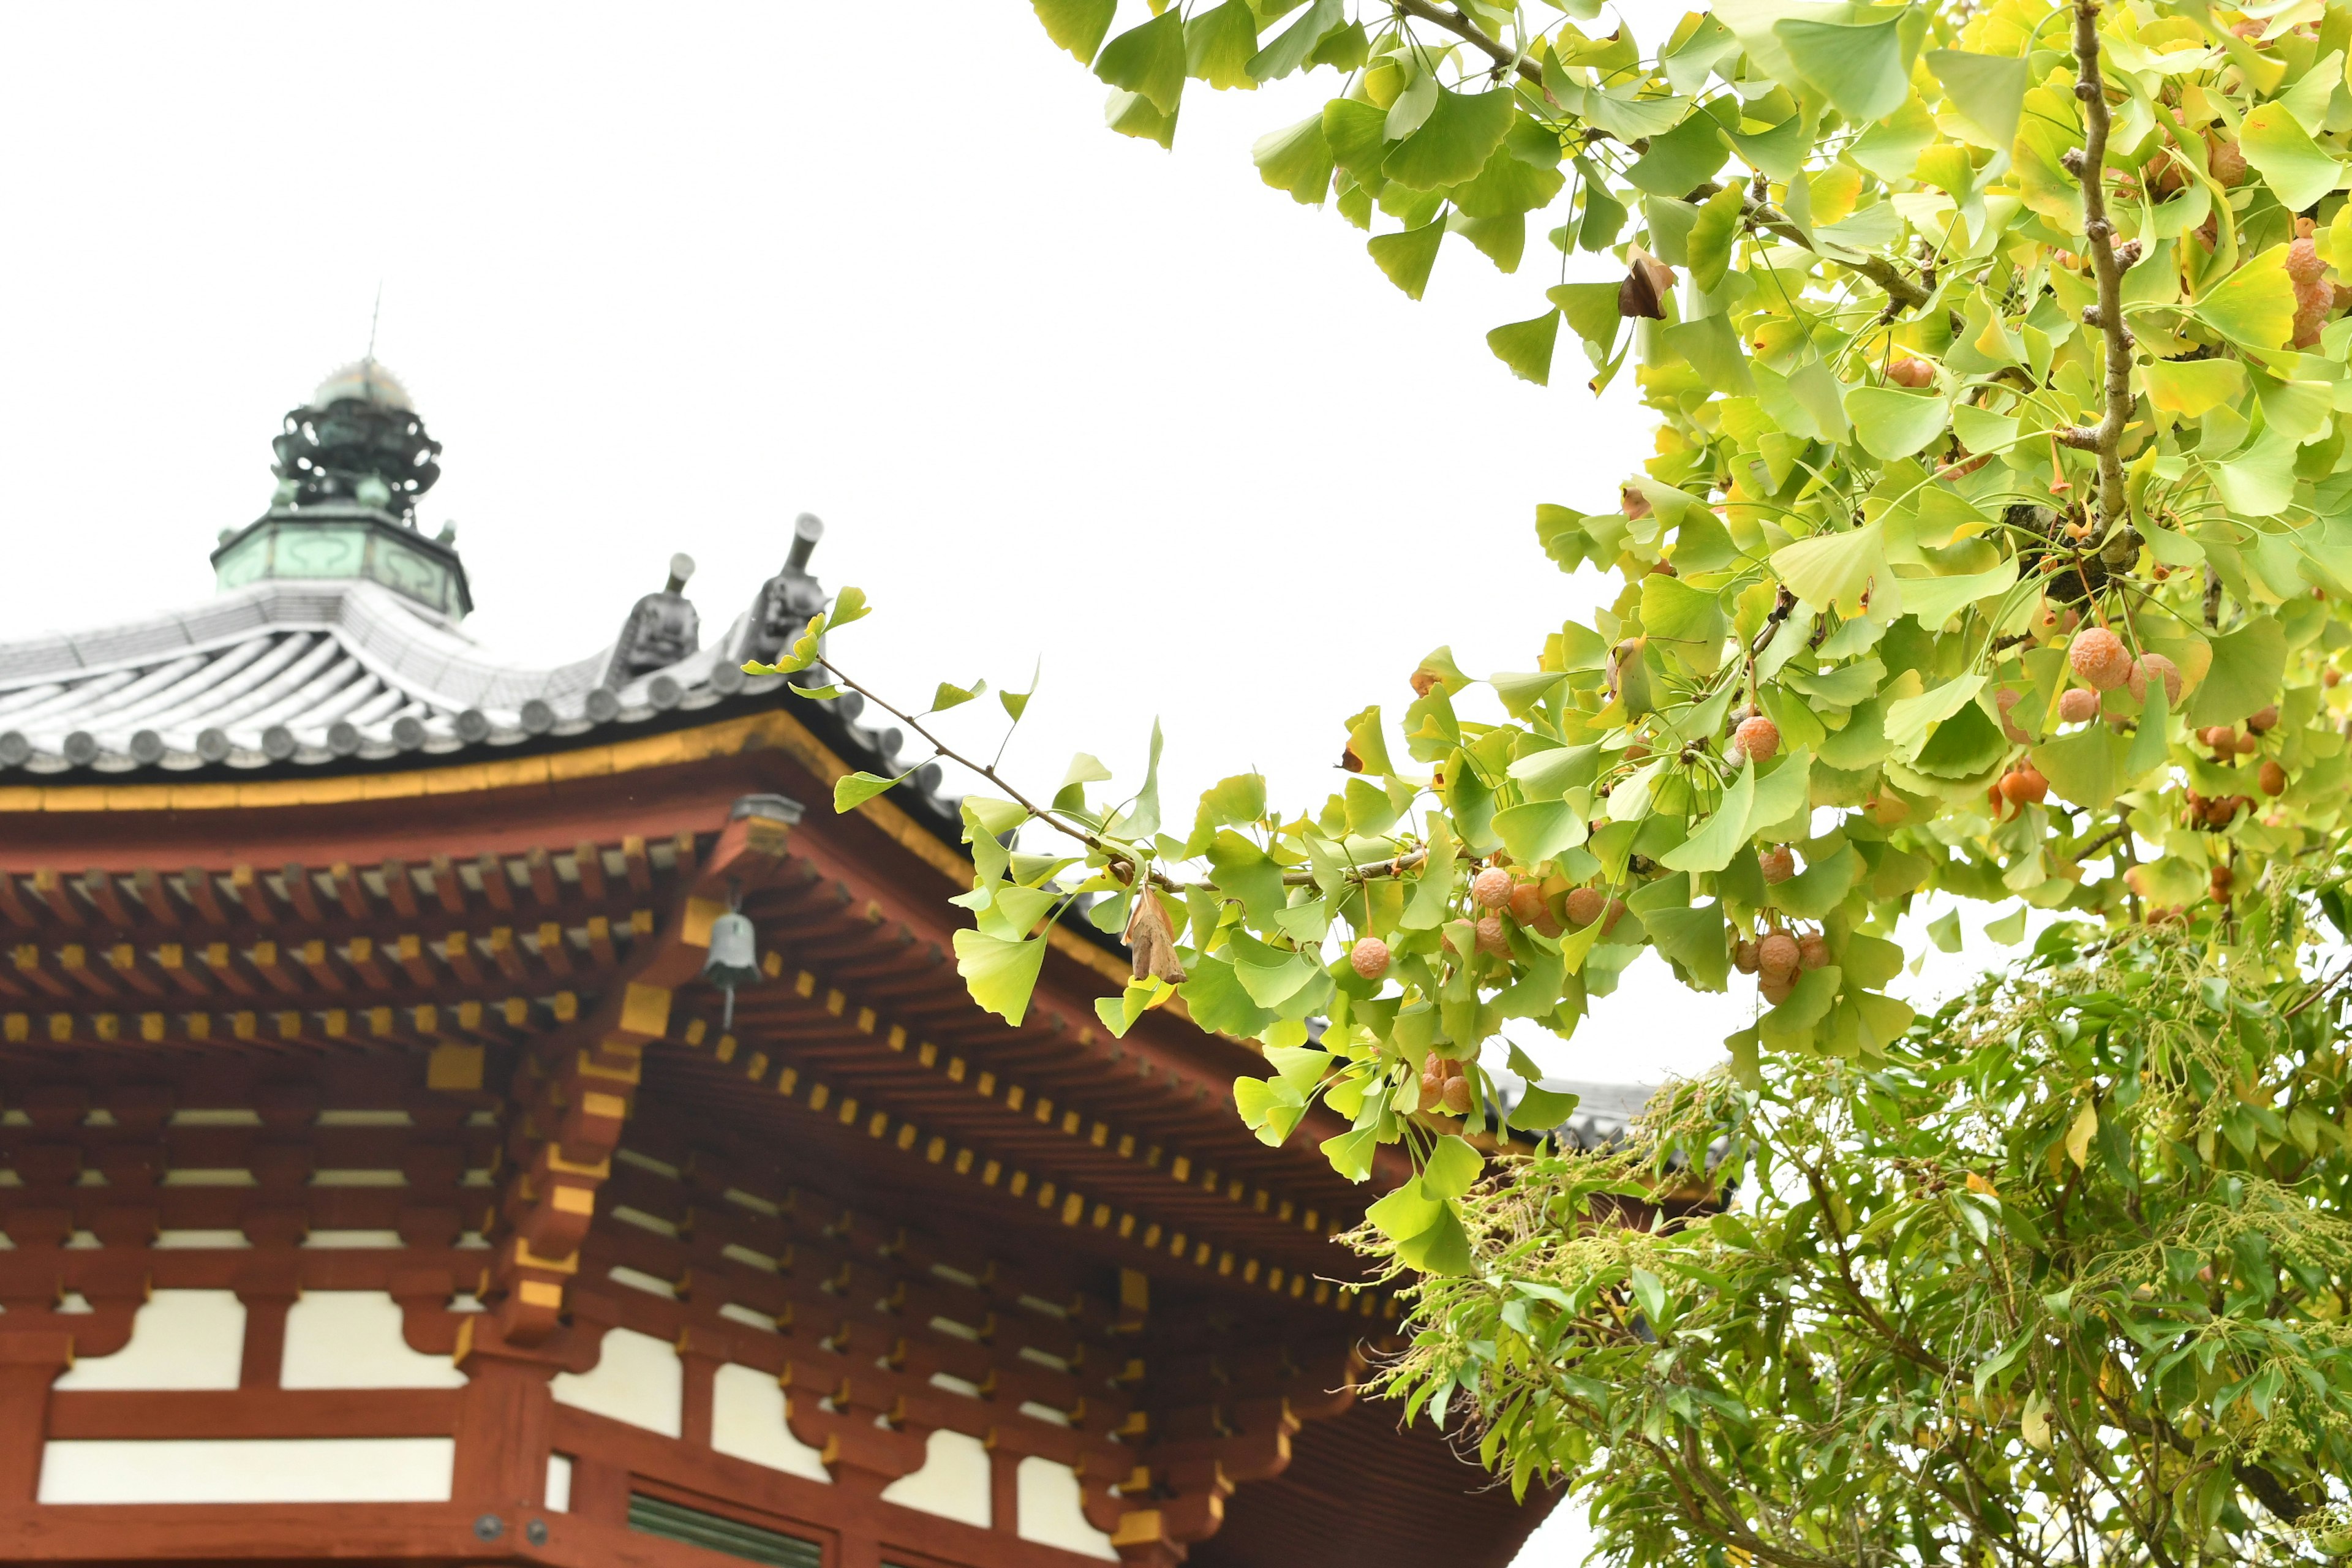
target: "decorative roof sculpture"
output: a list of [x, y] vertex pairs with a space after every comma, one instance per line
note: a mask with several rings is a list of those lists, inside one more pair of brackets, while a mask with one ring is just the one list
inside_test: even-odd
[[376, 582], [453, 622], [471, 611], [470, 586], [454, 546], [454, 527], [428, 538], [415, 526], [415, 503], [438, 480], [441, 444], [429, 436], [400, 381], [370, 356], [337, 372], [320, 384], [310, 404], [289, 412], [273, 446], [278, 483], [268, 512], [243, 530], [226, 531], [212, 559], [223, 591], [266, 580], [326, 581], [353, 579]]

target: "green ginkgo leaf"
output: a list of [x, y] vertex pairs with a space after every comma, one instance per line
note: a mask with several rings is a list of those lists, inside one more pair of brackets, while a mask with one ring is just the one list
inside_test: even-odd
[[2189, 702], [2188, 717], [2192, 726], [2231, 725], [2277, 700], [2288, 650], [2284, 630], [2276, 614], [2252, 611], [2243, 625], [2229, 633], [2211, 638], [2211, 663]]
[[1095, 74], [1109, 85], [1146, 98], [1164, 117], [1175, 113], [1185, 79], [1187, 58], [1182, 16], [1173, 8], [1117, 37], [1102, 48], [1095, 62]]
[[1749, 838], [1749, 815], [1755, 795], [1755, 766], [1752, 761], [1746, 763], [1732, 784], [1725, 789], [1717, 811], [1685, 841], [1661, 857], [1660, 863], [1671, 870], [1696, 873], [1722, 871]]
[[911, 772], [891, 779], [865, 772], [852, 773], [836, 781], [835, 786], [835, 808], [837, 813], [845, 813], [887, 791], [911, 775]]
[[1987, 55], [1940, 48], [1927, 51], [1924, 58], [1929, 70], [1944, 86], [1953, 110], [1969, 128], [1981, 133], [1983, 146], [2007, 153], [2016, 138], [2029, 77], [2027, 62], [2021, 58]]
[[1266, 82], [1284, 78], [1306, 64], [1327, 36], [1341, 26], [1345, 20], [1343, 0], [1314, 0], [1313, 4], [1245, 65], [1248, 73], [1255, 81]]
[[1817, 610], [1856, 602], [1876, 578], [1891, 576], [1880, 524], [1874, 521], [1859, 528], [1829, 532], [1782, 546], [1770, 558], [1771, 570], [1799, 600]]
[[2296, 306], [2294, 285], [2285, 269], [2287, 246], [2279, 245], [2245, 262], [2207, 291], [2196, 303], [2195, 312], [2200, 320], [2241, 345], [2260, 352], [2274, 351], [2285, 345], [2291, 336]]
[[974, 1000], [984, 1008], [1003, 1017], [1009, 1025], [1017, 1026], [1023, 1021], [1041, 971], [1046, 942], [1043, 937], [1019, 941], [991, 936], [971, 929], [955, 931], [953, 941], [959, 973]]
[[1222, 4], [1195, 16], [1183, 26], [1188, 74], [1218, 89], [1254, 89], [1257, 83], [1246, 68], [1257, 50], [1257, 17], [1246, 0], [1227, 0]]
[[1390, 153], [1381, 168], [1387, 179], [1421, 191], [1475, 180], [1503, 141], [1511, 125], [1515, 95], [1506, 87], [1477, 93], [1463, 93], [1441, 87], [1427, 119]]
[[1076, 58], [1081, 64], [1092, 64], [1117, 11], [1117, 0], [1033, 0], [1033, 6], [1053, 42]]
[[1948, 426], [1949, 410], [1944, 399], [1932, 394], [1900, 390], [1892, 387], [1862, 385], [1847, 390], [1843, 403], [1858, 440], [1870, 454], [1888, 462], [1917, 454]]
[[1740, 219], [1746, 204], [1741, 184], [1736, 182], [1727, 185], [1700, 206], [1699, 214], [1686, 242], [1694, 282], [1704, 292], [1712, 293], [1722, 287], [1741, 228]]
[[2294, 211], [2307, 207], [2336, 188], [2344, 170], [2340, 161], [2316, 144], [2283, 102], [2262, 103], [2244, 116], [2239, 143], [2247, 163], [2259, 172], [2283, 205]]
[[1423, 297], [1440, 244], [1447, 228], [1443, 220], [1433, 220], [1416, 228], [1376, 237], [1368, 242], [1367, 248], [1378, 267], [1408, 297], [1417, 300]]
[[1874, 122], [1895, 111], [1909, 96], [1908, 75], [1904, 59], [1903, 13], [1895, 13], [1880, 23], [1849, 24], [1784, 18], [1773, 24], [1771, 30], [1804, 80], [1821, 90], [1842, 113], [1857, 123]]
[[1556, 308], [1528, 321], [1507, 324], [1490, 330], [1486, 339], [1490, 350], [1518, 376], [1540, 385], [1548, 384], [1562, 313]]
[[2195, 419], [2212, 408], [2240, 402], [2246, 394], [2246, 379], [2242, 364], [2236, 360], [2217, 358], [2201, 360], [2156, 361], [2138, 367], [2147, 394], [2154, 408]]
[[1290, 127], [1263, 136], [1253, 145], [1252, 159], [1265, 184], [1286, 192], [1300, 205], [1318, 205], [1328, 196], [1336, 163], [1324, 131], [1324, 118], [1319, 112]]

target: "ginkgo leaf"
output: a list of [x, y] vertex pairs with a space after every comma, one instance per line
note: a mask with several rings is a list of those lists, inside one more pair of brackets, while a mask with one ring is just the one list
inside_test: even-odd
[[2344, 171], [2339, 160], [2317, 145], [2284, 103], [2274, 101], [2259, 105], [2245, 115], [2238, 142], [2246, 161], [2262, 175], [2282, 205], [2294, 211], [2307, 207], [2336, 187]]
[[1944, 86], [1956, 114], [1982, 137], [1981, 144], [1998, 152], [2009, 152], [2016, 137], [2029, 77], [2027, 62], [2021, 57], [1994, 56], [1942, 48], [1928, 50], [1924, 57], [1928, 68]]
[[1474, 94], [1440, 88], [1427, 119], [1391, 152], [1381, 167], [1385, 178], [1416, 189], [1426, 190], [1469, 181], [1477, 176], [1511, 126], [1515, 96], [1507, 87]]
[[2242, 401], [2247, 385], [2243, 364], [2233, 359], [2215, 358], [2200, 360], [2156, 361], [2138, 367], [2147, 396], [2155, 408], [2195, 419], [2213, 408]]
[[1858, 528], [1829, 532], [1784, 545], [1770, 556], [1771, 569], [1792, 594], [1807, 605], [1821, 610], [1856, 602], [1876, 578], [1891, 577], [1880, 523], [1873, 522]]
[[2236, 630], [2211, 638], [2211, 662], [2189, 703], [2187, 716], [2192, 726], [2231, 725], [2273, 702], [2278, 696], [2287, 652], [2286, 636], [2277, 616], [2256, 611]]
[[1423, 295], [1446, 225], [1439, 219], [1415, 228], [1377, 237], [1368, 242], [1367, 249], [1385, 276], [1410, 298], [1418, 301]]
[[2294, 285], [2285, 269], [2287, 247], [2282, 244], [2244, 263], [2206, 292], [2194, 308], [2199, 318], [2236, 342], [2256, 351], [2273, 351], [2284, 346], [2292, 334], [2295, 306]]
[[1328, 195], [1336, 163], [1325, 133], [1323, 117], [1319, 112], [1286, 129], [1269, 133], [1254, 143], [1252, 157], [1265, 184], [1289, 193], [1301, 205], [1319, 205]]
[[1017, 941], [992, 936], [971, 929], [956, 931], [952, 941], [959, 972], [974, 1001], [986, 1010], [1003, 1016], [1010, 1026], [1023, 1022], [1041, 971], [1046, 942], [1043, 937]]
[[1489, 349], [1519, 377], [1540, 385], [1548, 384], [1562, 313], [1557, 308], [1531, 320], [1494, 328], [1486, 334]]
[[1749, 839], [1749, 816], [1755, 795], [1755, 764], [1751, 760], [1744, 764], [1733, 784], [1726, 788], [1716, 812], [1682, 844], [1660, 857], [1660, 863], [1671, 870], [1696, 873], [1720, 871], [1729, 865], [1734, 856]]
[[1033, 6], [1053, 42], [1076, 58], [1081, 64], [1092, 64], [1117, 11], [1117, 0], [1033, 0]]
[[1898, 110], [1910, 95], [1903, 47], [1901, 12], [1878, 22], [1853, 24], [1785, 18], [1773, 24], [1771, 30], [1805, 81], [1819, 89], [1841, 112], [1858, 124], [1878, 121]]
[[1866, 385], [1848, 389], [1843, 403], [1860, 443], [1873, 455], [1887, 461], [1906, 458], [1921, 450], [1947, 428], [1949, 419], [1949, 407], [1941, 397], [1931, 394]]
[[1108, 84], [1148, 99], [1162, 116], [1174, 113], [1182, 90], [1187, 61], [1182, 16], [1174, 8], [1118, 36], [1103, 47], [1095, 61], [1096, 74]]
[[835, 786], [835, 808], [837, 813], [845, 813], [887, 791], [911, 775], [911, 771], [894, 778], [887, 778], [865, 772], [852, 773], [836, 781]]

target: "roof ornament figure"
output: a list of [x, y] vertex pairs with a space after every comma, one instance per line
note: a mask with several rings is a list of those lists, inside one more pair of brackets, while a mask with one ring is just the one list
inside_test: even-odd
[[275, 443], [276, 507], [298, 509], [337, 500], [386, 512], [414, 529], [415, 502], [438, 480], [441, 444], [429, 437], [403, 384], [371, 355], [334, 372], [319, 385], [308, 405], [289, 412]]
[[699, 646], [698, 614], [681, 593], [696, 568], [691, 557], [681, 552], [671, 556], [668, 579], [663, 591], [644, 595], [635, 605], [625, 623], [602, 685], [617, 691], [635, 679], [667, 668], [697, 651]]
[[819, 581], [805, 568], [824, 532], [824, 523], [814, 514], [803, 512], [793, 524], [793, 542], [782, 572], [763, 584], [745, 632], [741, 658], [772, 662], [802, 634], [810, 619], [824, 608], [826, 597]]

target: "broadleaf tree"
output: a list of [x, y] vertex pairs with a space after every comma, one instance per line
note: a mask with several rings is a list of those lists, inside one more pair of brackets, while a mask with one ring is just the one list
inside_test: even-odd
[[[1105, 81], [1112, 131], [1171, 148], [1187, 96], [1305, 77], [1331, 84], [1321, 110], [1256, 143], [1262, 181], [1367, 232], [1367, 261], [1413, 300], [1443, 266], [1531, 273], [1528, 315], [1487, 334], [1498, 377], [1636, 384], [1658, 436], [1608, 512], [1538, 503], [1530, 548], [1620, 585], [1509, 670], [1472, 677], [1440, 646], [1410, 674], [1410, 700], [1334, 720], [1347, 777], [1325, 801], [1282, 804], [1244, 773], [1164, 814], [1156, 773], [1119, 790], [1092, 756], [1034, 788], [940, 740], [930, 716], [986, 690], [945, 683], [924, 712], [861, 684], [843, 626], [867, 608], [850, 589], [778, 665], [805, 695], [859, 690], [982, 782], [962, 805], [976, 875], [956, 956], [978, 1003], [1017, 1022], [1041, 969], [1045, 923], [1077, 910], [1131, 947], [1136, 978], [1098, 1010], [1114, 1034], [1174, 995], [1200, 1026], [1260, 1045], [1271, 1071], [1235, 1085], [1240, 1114], [1272, 1144], [1325, 1107], [1333, 1166], [1361, 1181], [1381, 1144], [1404, 1144], [1415, 1171], [1350, 1239], [1411, 1290], [1412, 1341], [1380, 1376], [1412, 1415], [1454, 1427], [1516, 1485], [1572, 1481], [1619, 1562], [1805, 1564], [2291, 1562], [2352, 1546], [2352, 1243], [2342, 1026], [2347, 706], [2336, 682], [2352, 631], [2352, 6], [2318, 0], [1951, 5], [1729, 0], [1645, 40], [1593, 0], [1548, 6], [1421, 0], [1034, 0], [1046, 38]], [[1670, 1092], [1620, 1148], [1588, 1153], [1542, 1142], [1573, 1107], [1501, 1033], [1515, 1019], [1566, 1035], [1645, 949], [1695, 990], [1753, 993], [1725, 1069]], [[1887, 993], [1908, 959], [1901, 919], [1931, 896], [2004, 907], [2000, 935], [2047, 916], [2031, 959], [1927, 1018]], [[855, 775], [836, 794], [848, 810], [898, 781]]]

